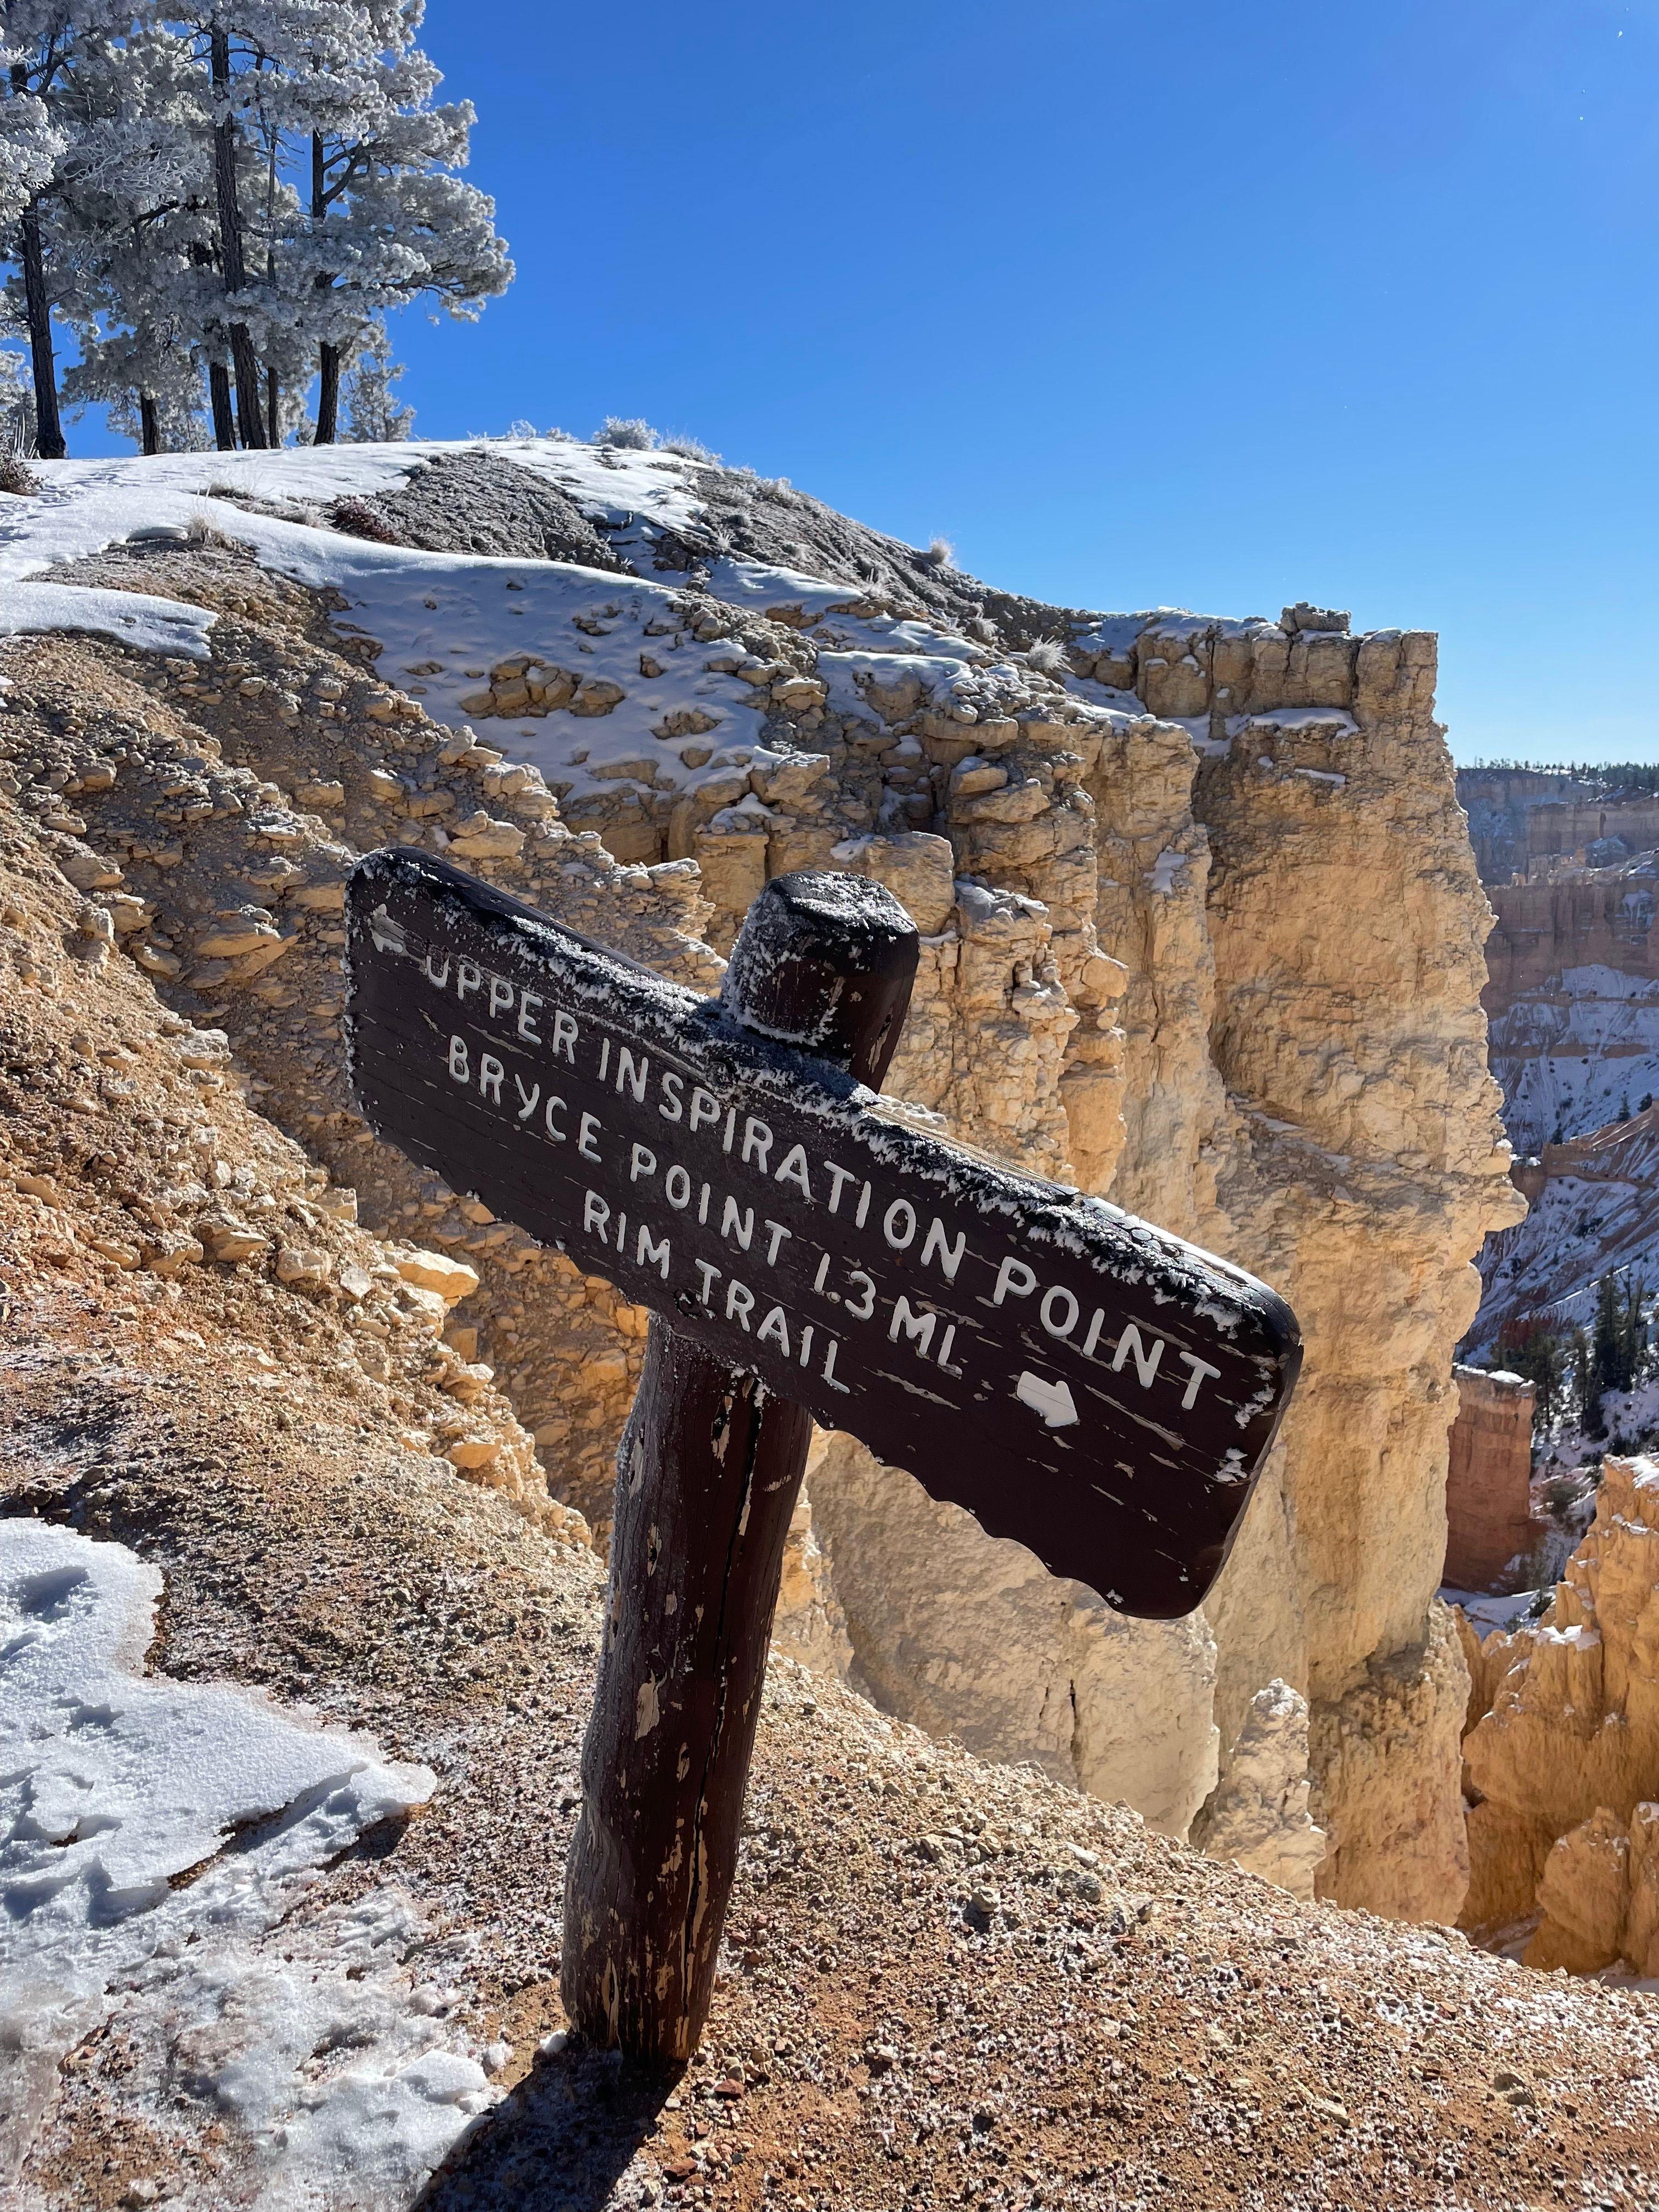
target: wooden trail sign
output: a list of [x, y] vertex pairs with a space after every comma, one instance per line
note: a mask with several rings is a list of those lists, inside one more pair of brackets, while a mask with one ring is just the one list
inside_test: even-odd
[[[736, 1017], [732, 993], [765, 983], [765, 933], [741, 940], [724, 1001], [702, 1000], [427, 854], [396, 849], [362, 861], [349, 885], [348, 1041], [356, 1094], [370, 1126], [408, 1154], [671, 1322], [674, 1330], [872, 1450], [1126, 1613], [1170, 1619], [1197, 1607], [1218, 1571], [1293, 1385], [1301, 1358], [1295, 1320], [1283, 1300], [1251, 1276], [1099, 1200], [985, 1161], [823, 1058], [839, 1011], [828, 1002], [799, 1024]], [[756, 907], [809, 882], [825, 932], [856, 932], [876, 888], [855, 878], [779, 878]]]
[[577, 2027], [636, 2057], [683, 2063], [696, 2048], [711, 2001], [784, 1549], [815, 1415], [866, 1443], [1123, 1609], [1164, 1616], [1192, 1609], [1217, 1572], [1295, 1379], [1300, 1349], [1289, 1309], [1255, 1279], [1100, 1203], [987, 1163], [876, 1098], [909, 1003], [917, 933], [890, 893], [860, 878], [805, 872], [771, 882], [749, 912], [719, 1001], [702, 1001], [427, 855], [395, 850], [362, 861], [349, 883], [347, 1038], [357, 1098], [379, 1133], [653, 1310], [644, 1373], [620, 1450], [604, 1645], [583, 1754], [584, 1804], [567, 1866], [561, 1993]]

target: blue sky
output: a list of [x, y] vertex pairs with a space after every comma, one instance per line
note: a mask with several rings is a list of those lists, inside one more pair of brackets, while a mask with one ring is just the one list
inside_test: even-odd
[[711, 0], [701, 8], [429, 0], [424, 44], [479, 113], [471, 176], [496, 196], [519, 279], [474, 329], [403, 317], [395, 335], [422, 435], [501, 430], [515, 416], [586, 434], [609, 411], [682, 430], [909, 540], [949, 536], [963, 566], [1003, 586], [1082, 606], [1271, 613], [1297, 597], [1352, 608], [1358, 626], [1429, 626], [1442, 633], [1442, 706], [1459, 757], [1655, 757], [1656, 382], [1659, 325], [1659, 7], [1583, 0], [1390, 0], [1389, 6], [1066, 4], [1065, 0]]

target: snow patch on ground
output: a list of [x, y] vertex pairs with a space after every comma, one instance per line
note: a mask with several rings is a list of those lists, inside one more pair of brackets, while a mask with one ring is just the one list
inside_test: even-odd
[[142, 649], [204, 658], [212, 615], [176, 601], [53, 583], [42, 574], [54, 566], [89, 557], [143, 528], [210, 525], [237, 536], [246, 516], [234, 502], [204, 498], [210, 486], [233, 489], [246, 497], [324, 503], [347, 493], [367, 494], [396, 489], [435, 447], [392, 445], [298, 448], [278, 454], [210, 453], [129, 459], [34, 462], [31, 467], [46, 488], [39, 496], [10, 496], [0, 501], [0, 635], [58, 629], [94, 631]]
[[1449, 1585], [1442, 1587], [1437, 1595], [1447, 1604], [1460, 1606], [1481, 1639], [1494, 1632], [1509, 1630], [1530, 1612], [1537, 1593], [1530, 1589], [1503, 1595], [1492, 1595], [1461, 1590]]
[[301, 1911], [321, 1869], [376, 1825], [425, 1802], [435, 1784], [427, 1768], [387, 1763], [368, 1739], [313, 1727], [253, 1691], [140, 1674], [163, 1577], [125, 1547], [24, 1519], [0, 1521], [0, 2180], [12, 2179], [57, 2087], [59, 2061], [118, 2003], [134, 2050], [130, 2086], [141, 2105], [183, 2094], [213, 2104], [235, 2130], [247, 2172], [236, 2200], [269, 2209], [404, 2204], [465, 2125], [495, 2097], [476, 2057], [438, 2017], [460, 1993], [416, 1990], [404, 1962], [422, 1936], [408, 1900], [385, 1885], [349, 1906]]

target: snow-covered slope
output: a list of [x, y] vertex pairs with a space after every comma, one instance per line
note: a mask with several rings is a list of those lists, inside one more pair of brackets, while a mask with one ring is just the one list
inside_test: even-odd
[[1505, 1124], [1518, 1153], [1535, 1152], [1547, 1144], [1583, 1137], [1640, 1110], [1643, 1099], [1659, 1097], [1659, 981], [1620, 972], [1601, 963], [1568, 968], [1547, 991], [1522, 997], [1492, 1019], [1490, 1030], [1491, 1065], [1505, 1093]]
[[[307, 1884], [374, 1826], [428, 1801], [436, 1784], [428, 1768], [386, 1764], [368, 1740], [317, 1729], [240, 1685], [182, 1682], [141, 1672], [163, 1577], [127, 1549], [28, 1519], [0, 1520], [0, 2180], [15, 2179], [33, 2127], [56, 2093], [58, 2063], [119, 2003], [130, 2042], [189, 2035], [194, 2060], [192, 2087], [247, 2133], [258, 2178], [239, 2201], [275, 2209], [326, 2200], [349, 2183], [362, 2207], [404, 2201], [474, 2116], [496, 2100], [476, 2054], [417, 2006], [394, 1966], [418, 1927], [405, 1899], [381, 1892], [337, 1913], [325, 1927], [276, 1934]], [[353, 2063], [319, 2080], [316, 2053], [349, 2047]]]
[[1659, 1104], [1625, 1121], [1596, 1131], [1588, 1137], [1544, 1147], [1539, 1166], [1522, 1170], [1532, 1203], [1523, 1222], [1490, 1238], [1480, 1262], [1487, 1288], [1470, 1343], [1490, 1347], [1504, 1321], [1513, 1315], [1539, 1312], [1561, 1328], [1593, 1322], [1597, 1282], [1610, 1269], [1659, 1288]]
[[[459, 727], [488, 718], [489, 739], [515, 760], [534, 765], [562, 800], [694, 791], [749, 768], [768, 720], [789, 704], [790, 667], [712, 641], [691, 600], [772, 618], [809, 640], [833, 698], [860, 713], [871, 682], [906, 683], [959, 721], [994, 715], [1030, 691], [1030, 672], [1012, 663], [993, 621], [968, 609], [1006, 601], [961, 577], [943, 592], [921, 557], [866, 532], [881, 562], [834, 542], [855, 526], [789, 493], [826, 544], [776, 537], [807, 565], [740, 556], [730, 548], [765, 533], [711, 494], [712, 471], [679, 456], [549, 440], [296, 448], [278, 453], [210, 453], [39, 465], [42, 495], [0, 500], [0, 633], [64, 628], [100, 632], [136, 647], [202, 658], [213, 617], [191, 604], [64, 580], [52, 572], [118, 544], [227, 539], [247, 547], [261, 565], [337, 596], [337, 624], [387, 682], [420, 699], [433, 719]], [[634, 574], [560, 561], [420, 549], [334, 527], [337, 518], [396, 536], [399, 500], [433, 464], [470, 455], [556, 487]], [[1067, 686], [1115, 723], [1145, 714], [1132, 693], [1067, 676]], [[1130, 637], [1146, 617], [1118, 618]], [[740, 471], [721, 477], [747, 489]]]

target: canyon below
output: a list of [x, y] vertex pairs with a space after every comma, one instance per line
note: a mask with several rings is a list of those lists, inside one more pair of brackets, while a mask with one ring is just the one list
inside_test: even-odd
[[[1006, 592], [698, 448], [546, 437], [48, 463], [0, 506], [0, 1297], [8, 1316], [0, 1577], [15, 1681], [0, 1879], [0, 2184], [23, 2212], [94, 2206], [1091, 2205], [1507, 2206], [1659, 2202], [1659, 1472], [1629, 1391], [1522, 1618], [1448, 1604], [1448, 1502], [1475, 1596], [1527, 1542], [1532, 1419], [1504, 1364], [1516, 1328], [1547, 1310], [1591, 1327], [1601, 1279], [1659, 1281], [1659, 973], [1648, 963], [1659, 806], [1453, 768], [1435, 706], [1436, 639], [1303, 604], [1251, 619], [1066, 610]], [[1132, 1620], [835, 1431], [816, 1432], [786, 1559], [743, 1844], [709, 2037], [683, 2077], [646, 2081], [570, 2036], [558, 2002], [559, 1899], [598, 1647], [617, 1445], [645, 1357], [646, 1313], [371, 1134], [352, 1100], [343, 1035], [345, 879], [363, 853], [417, 846], [677, 983], [713, 994], [755, 895], [793, 869], [836, 869], [884, 885], [921, 933], [920, 972], [886, 1092], [920, 1127], [1144, 1218], [1261, 1277], [1300, 1317], [1302, 1379], [1216, 1587], [1181, 1620]]]

